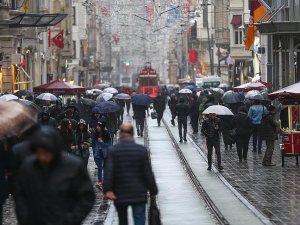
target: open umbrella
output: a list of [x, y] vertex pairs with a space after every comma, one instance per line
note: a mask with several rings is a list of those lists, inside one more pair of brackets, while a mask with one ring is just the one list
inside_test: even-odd
[[153, 104], [153, 101], [148, 95], [144, 94], [136, 94], [136, 95], [132, 97], [132, 103], [138, 105], [142, 105], [147, 106], [151, 104], [152, 102]]
[[222, 89], [226, 89], [230, 88], [230, 85], [226, 83], [222, 83], [217, 87]]
[[189, 89], [181, 89], [179, 92], [179, 93], [184, 94], [190, 94], [193, 92]]
[[97, 102], [95, 100], [87, 98], [83, 98], [79, 100], [81, 104], [88, 106], [92, 106], [92, 107], [97, 105]]
[[101, 94], [97, 97], [96, 102], [98, 103], [110, 100], [113, 96], [113, 94], [109, 93], [103, 93]]
[[117, 94], [118, 92], [118, 90], [114, 88], [110, 87], [109, 88], [105, 88], [104, 91], [106, 93]]
[[223, 89], [219, 88], [213, 88], [212, 90], [217, 93], [218, 93], [222, 95], [225, 93]]
[[46, 101], [56, 101], [57, 99], [58, 98], [54, 95], [50, 93], [43, 93], [41, 94], [35, 98]]
[[192, 91], [198, 87], [195, 85], [188, 85], [184, 87], [184, 89], [188, 89]]
[[252, 90], [248, 92], [247, 92], [245, 96], [246, 99], [255, 100], [264, 100], [264, 98], [262, 94], [261, 95], [260, 91], [256, 90]]
[[119, 93], [121, 94], [118, 94], [114, 97], [117, 99], [126, 100], [131, 99], [131, 96], [127, 94], [123, 93]]
[[38, 106], [38, 105], [31, 101], [24, 99], [17, 99], [19, 100], [15, 100], [15, 101], [24, 106], [26, 106], [30, 108], [36, 112], [39, 113], [43, 110]]
[[4, 95], [0, 97], [0, 101], [7, 101], [16, 100], [19, 98], [16, 96], [11, 94], [7, 94], [5, 95]]
[[107, 102], [102, 102], [96, 105], [96, 108], [98, 108], [101, 114], [102, 113], [111, 113], [116, 112], [120, 110], [120, 106], [116, 103], [111, 101], [105, 101]]
[[203, 114], [209, 114], [213, 113], [217, 115], [223, 115], [221, 116], [229, 115], [233, 115], [233, 114], [227, 107], [220, 105], [214, 105], [207, 108], [207, 109], [203, 111]]
[[37, 114], [33, 113], [28, 107], [25, 107], [18, 103], [13, 101], [9, 101], [11, 102], [0, 102], [0, 139], [8, 138], [9, 137], [16, 136], [21, 134], [28, 129], [37, 122]]
[[28, 90], [20, 90], [15, 93], [13, 94], [20, 98], [23, 96], [29, 96], [27, 97], [32, 96], [33, 96], [33, 93]]
[[232, 104], [242, 102], [244, 100], [244, 96], [236, 92], [230, 91], [226, 91], [228, 92], [225, 92], [222, 98], [223, 102], [227, 104]]

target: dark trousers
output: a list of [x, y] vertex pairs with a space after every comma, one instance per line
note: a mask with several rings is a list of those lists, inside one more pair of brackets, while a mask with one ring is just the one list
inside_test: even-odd
[[144, 126], [145, 118], [135, 118], [136, 120], [136, 127], [137, 131], [141, 133], [142, 135], [144, 131]]
[[[178, 127], [180, 140], [184, 139], [184, 140], [186, 139], [187, 129], [187, 118], [178, 118]], [[183, 129], [183, 133], [182, 135], [182, 131]]]
[[161, 122], [161, 120], [163, 116], [164, 111], [156, 111], [157, 113], [157, 121], [159, 125]]
[[260, 132], [260, 125], [258, 124], [253, 124], [253, 134], [252, 132], [253, 140], [253, 149], [254, 151], [258, 150], [258, 152], [260, 152], [262, 147], [262, 140]]
[[194, 133], [198, 133], [199, 121], [199, 116], [197, 115], [192, 115], [190, 116], [191, 120], [191, 125]]
[[[133, 204], [131, 205], [132, 207], [134, 222], [135, 225], [145, 225], [146, 221], [146, 206], [143, 202], [142, 204]], [[127, 210], [130, 205], [128, 204], [115, 204], [116, 209], [117, 209], [119, 221], [119, 225], [128, 225], [128, 219]]]
[[176, 118], [176, 110], [171, 110], [172, 119], [171, 119], [174, 123], [174, 119]]
[[238, 137], [237, 139], [236, 137], [236, 142], [237, 152], [239, 159], [239, 160], [246, 159], [247, 159], [248, 149], [250, 137]]
[[221, 158], [220, 145], [220, 141], [219, 139], [217, 140], [206, 140], [207, 147], [208, 151], [208, 156], [207, 154], [208, 160], [208, 166], [211, 167], [212, 165], [212, 159], [213, 149], [214, 147], [217, 156], [218, 166], [219, 168], [221, 165]]
[[126, 102], [126, 106], [127, 114], [129, 114], [131, 106], [131, 103], [130, 102]]
[[94, 160], [97, 166], [98, 176], [98, 182], [103, 182], [103, 160], [102, 158], [94, 157]]
[[266, 140], [266, 147], [267, 147], [263, 160], [262, 164], [265, 165], [270, 165], [272, 162], [272, 158], [274, 149], [274, 145], [275, 141], [273, 140]]

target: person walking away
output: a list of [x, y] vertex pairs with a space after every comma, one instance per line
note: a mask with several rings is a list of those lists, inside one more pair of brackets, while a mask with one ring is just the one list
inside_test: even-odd
[[178, 103], [178, 101], [176, 96], [173, 92], [173, 94], [171, 94], [171, 96], [168, 102], [168, 105], [171, 112], [172, 117], [171, 122], [172, 125], [175, 126], [176, 110], [176, 106]]
[[197, 134], [198, 133], [199, 121], [199, 104], [197, 100], [198, 97], [196, 95], [192, 95], [191, 97], [190, 112], [191, 125], [193, 130], [193, 134]]
[[75, 146], [75, 140], [74, 133], [72, 129], [72, 124], [70, 120], [68, 119], [64, 119], [61, 121], [61, 125], [60, 129], [59, 134], [62, 139], [62, 150], [63, 150], [69, 153], [75, 154], [76, 149]]
[[221, 123], [220, 119], [216, 117], [216, 114], [212, 113], [210, 113], [208, 118], [207, 119], [203, 121], [201, 130], [204, 135], [205, 135], [206, 139], [206, 143], [208, 151], [208, 170], [211, 170], [212, 162], [212, 157], [213, 149], [214, 147], [217, 156], [218, 166], [219, 171], [224, 169], [221, 165], [221, 161], [220, 142], [220, 135], [219, 133], [221, 129]]
[[251, 152], [257, 152], [257, 149], [259, 154], [263, 153], [261, 152], [262, 142], [260, 130], [261, 121], [264, 114], [267, 113], [267, 109], [262, 105], [261, 105], [259, 100], [254, 100], [253, 103], [253, 105], [249, 108], [248, 115], [250, 118], [252, 122], [252, 126], [253, 128], [252, 132], [253, 142], [253, 151]]
[[14, 159], [12, 151], [10, 150], [5, 142], [6, 141], [0, 141], [0, 225], [2, 225], [3, 219], [3, 205], [9, 195], [9, 187], [10, 181], [12, 176], [11, 176], [15, 168], [14, 167]]
[[125, 105], [125, 100], [121, 99], [119, 99], [118, 98], [117, 103], [120, 107], [120, 109], [118, 113], [119, 113], [119, 119], [118, 117], [119, 123], [120, 126], [123, 122], [124, 111]]
[[134, 114], [134, 119], [135, 117], [136, 123], [137, 135], [143, 137], [144, 129], [144, 125], [146, 116], [146, 112], [149, 106], [137, 105], [133, 103], [132, 105]]
[[147, 150], [144, 146], [136, 144], [134, 140], [134, 130], [132, 125], [128, 123], [124, 123], [120, 128], [119, 138], [119, 142], [109, 150], [107, 162], [105, 168], [103, 192], [108, 199], [113, 200], [117, 210], [119, 219], [119, 225], [128, 225], [127, 212], [128, 207], [131, 206], [132, 208], [135, 225], [145, 225], [146, 219], [146, 214], [147, 192], [149, 189], [150, 195], [153, 199], [158, 193], [158, 191], [153, 172], [152, 171]]
[[125, 100], [126, 108], [127, 111], [127, 115], [130, 115], [131, 101], [132, 100], [129, 99]]
[[39, 122], [40, 125], [48, 125], [53, 127], [56, 128], [58, 127], [58, 123], [57, 122], [54, 118], [50, 117], [50, 115], [48, 111], [44, 111], [41, 113], [41, 117], [38, 122]]
[[252, 123], [247, 113], [247, 107], [245, 106], [241, 106], [238, 111], [238, 112], [233, 118], [231, 124], [231, 128], [236, 130], [235, 131], [235, 138], [237, 150], [238, 157], [240, 162], [242, 162], [242, 160], [247, 160], [248, 152], [249, 141], [250, 139], [252, 127]]
[[[179, 102], [175, 107], [178, 121], [179, 138], [180, 138], [179, 142], [182, 143], [183, 141], [187, 142], [187, 137], [186, 139], [187, 131], [187, 118], [189, 114], [189, 107], [188, 105], [184, 103], [184, 99], [180, 97]], [[182, 135], [182, 131], [183, 129], [183, 133]]]
[[89, 149], [91, 140], [91, 136], [88, 130], [88, 128], [85, 121], [82, 119], [79, 120], [75, 135], [75, 143], [76, 155], [77, 155], [82, 159], [85, 166], [87, 167], [90, 154]]
[[161, 94], [160, 92], [159, 92], [157, 97], [154, 100], [154, 104], [153, 106], [157, 113], [157, 122], [159, 127], [161, 124], [161, 119], [163, 118], [163, 114], [165, 109], [166, 103], [164, 98]]
[[265, 166], [275, 166], [275, 165], [272, 161], [272, 157], [274, 149], [274, 143], [278, 138], [277, 130], [278, 124], [275, 119], [275, 107], [271, 104], [268, 108], [268, 112], [265, 116], [264, 114], [261, 125], [261, 129], [262, 139], [265, 140], [267, 149], [266, 150], [263, 160], [262, 165]]
[[94, 191], [88, 173], [81, 160], [76, 157], [69, 155], [65, 152], [61, 151], [60, 137], [56, 131], [52, 127], [44, 126], [33, 134], [31, 141], [31, 148], [34, 154], [25, 160], [20, 169], [16, 180], [14, 196], [18, 224], [30, 225], [45, 224], [65, 224], [80, 225], [92, 208], [95, 198]]
[[97, 166], [98, 174], [98, 180], [96, 186], [98, 188], [102, 190], [103, 186], [103, 163], [107, 156], [107, 152], [108, 148], [112, 145], [111, 137], [109, 133], [106, 129], [104, 124], [100, 122], [98, 122], [96, 126], [96, 129], [93, 135], [92, 140], [92, 145], [94, 160]]
[[230, 147], [230, 151], [232, 148], [232, 144], [234, 143], [231, 137], [230, 138], [231, 122], [233, 118], [233, 116], [231, 115], [221, 115], [223, 116], [219, 116], [221, 123], [221, 132], [225, 148], [226, 152]]

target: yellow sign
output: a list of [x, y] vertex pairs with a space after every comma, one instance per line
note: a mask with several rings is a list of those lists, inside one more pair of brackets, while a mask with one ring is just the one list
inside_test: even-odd
[[28, 12], [29, 14], [29, 0], [25, 0], [22, 7], [22, 11], [27, 14]]

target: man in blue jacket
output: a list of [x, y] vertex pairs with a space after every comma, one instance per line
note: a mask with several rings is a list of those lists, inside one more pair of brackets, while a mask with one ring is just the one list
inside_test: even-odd
[[252, 129], [253, 143], [253, 151], [251, 152], [257, 152], [258, 149], [258, 153], [261, 154], [262, 140], [260, 132], [260, 128], [261, 122], [263, 115], [267, 113], [267, 109], [262, 105], [260, 104], [259, 100], [254, 100], [253, 103], [253, 105], [249, 108], [248, 115], [250, 118], [252, 122], [253, 127], [252, 125], [253, 131]]

